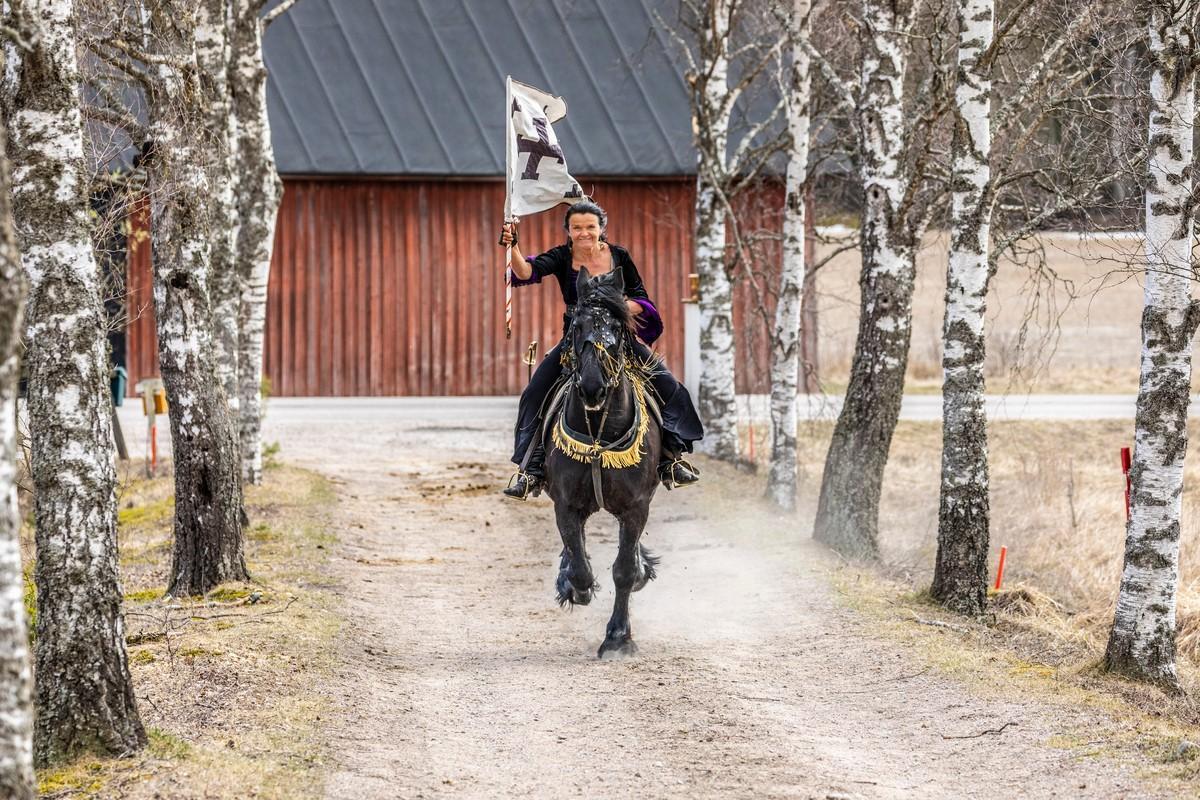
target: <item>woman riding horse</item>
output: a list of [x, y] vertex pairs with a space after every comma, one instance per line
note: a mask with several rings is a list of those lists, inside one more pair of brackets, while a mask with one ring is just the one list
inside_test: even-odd
[[[577, 277], [582, 266], [594, 277], [618, 268], [623, 274], [626, 300], [640, 339], [650, 345], [660, 336], [664, 328], [655, 306], [649, 298], [633, 260], [626, 249], [606, 242], [607, 215], [603, 209], [589, 200], [570, 205], [563, 220], [569, 241], [536, 257], [522, 258], [515, 226], [506, 222], [500, 240], [502, 246], [512, 245], [513, 287], [537, 283], [552, 275], [558, 281], [566, 307], [564, 318], [564, 337], [577, 301]], [[521, 396], [515, 434], [513, 462], [523, 467], [503, 494], [520, 499], [539, 494], [543, 487], [545, 454], [540, 428], [540, 413], [548, 392], [562, 373], [561, 354], [565, 343], [561, 341], [544, 357]], [[687, 390], [660, 364], [651, 381], [662, 415], [663, 443], [658, 475], [667, 489], [697, 483], [699, 473], [681, 457], [684, 452], [692, 452], [693, 442], [703, 438], [703, 428]], [[649, 362], [654, 356], [646, 345], [638, 341], [634, 347], [639, 358]]]

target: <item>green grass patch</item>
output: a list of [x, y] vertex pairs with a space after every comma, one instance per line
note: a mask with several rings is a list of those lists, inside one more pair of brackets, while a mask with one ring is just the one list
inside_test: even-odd
[[146, 527], [159, 524], [173, 516], [175, 503], [174, 497], [172, 496], [163, 499], [120, 509], [118, 513], [118, 525], [123, 528]]
[[163, 589], [147, 589], [143, 590], [126, 593], [123, 598], [128, 602], [136, 602], [140, 603], [151, 602], [162, 598], [163, 594]]
[[73, 793], [75, 797], [95, 797], [106, 788], [108, 778], [104, 763], [92, 757], [85, 757], [57, 769], [42, 771], [37, 778], [37, 792], [38, 796]]
[[192, 746], [179, 737], [156, 728], [152, 728], [147, 731], [148, 739], [148, 748], [152, 755], [161, 758], [180, 760], [188, 758], [192, 752]]
[[29, 638], [31, 646], [36, 639], [37, 619], [38, 615], [37, 602], [37, 588], [33, 576], [32, 563], [23, 572], [23, 601], [26, 614]]
[[281, 464], [278, 458], [281, 450], [281, 444], [277, 441], [264, 444], [263, 449], [263, 464], [265, 469], [277, 469]]
[[211, 657], [218, 657], [224, 654], [220, 651], [207, 649], [207, 648], [195, 646], [183, 647], [176, 653], [181, 657], [192, 659], [196, 658]]
[[154, 653], [148, 650], [143, 649], [134, 651], [129, 654], [129, 661], [134, 664], [145, 664], [154, 663], [157, 659]]
[[241, 586], [222, 586], [209, 592], [206, 597], [210, 600], [218, 602], [231, 602], [244, 599], [252, 593], [253, 589]]

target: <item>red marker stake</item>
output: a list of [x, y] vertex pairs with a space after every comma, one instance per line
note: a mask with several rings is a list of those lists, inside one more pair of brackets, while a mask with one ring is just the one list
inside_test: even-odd
[[1131, 482], [1129, 473], [1131, 468], [1131, 452], [1129, 447], [1123, 447], [1120, 452], [1121, 456], [1122, 471], [1125, 477], [1125, 488], [1124, 497], [1127, 523], [1131, 517], [1131, 508], [1130, 504], [1131, 492]]
[[1001, 587], [1006, 557], [1007, 548], [1003, 545], [1000, 549], [996, 580], [994, 587], [996, 591], [999, 591]]

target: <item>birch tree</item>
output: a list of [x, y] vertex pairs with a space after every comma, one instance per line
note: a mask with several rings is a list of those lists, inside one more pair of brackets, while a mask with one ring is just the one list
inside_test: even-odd
[[[996, 31], [994, 0], [959, 0], [955, 127], [951, 156], [951, 234], [943, 340], [943, 441], [938, 546], [931, 596], [951, 609], [969, 615], [981, 615], [986, 605], [986, 571], [990, 521], [987, 435], [984, 390], [986, 293], [999, 256], [1063, 212], [1081, 213], [1085, 227], [1088, 208], [1105, 203], [1103, 195], [1127, 169], [1124, 159], [1111, 154], [1112, 115], [1098, 109], [1112, 96], [1108, 62], [1128, 47], [1121, 37], [1105, 36], [1105, 30], [1120, 30], [1117, 18], [1101, 13], [1103, 3], [1086, 3], [1065, 10], [1052, 3], [1017, 2]], [[1069, 125], [1074, 133], [1030, 151], [1034, 141], [1054, 125]], [[1003, 100], [993, 115], [993, 68], [1001, 64]], [[992, 247], [993, 218], [1000, 204], [1008, 204], [1001, 218], [998, 245]], [[1000, 135], [993, 168], [993, 127]]]
[[211, 232], [209, 244], [213, 329], [217, 373], [235, 423], [239, 415], [238, 359], [239, 355], [239, 312], [242, 283], [238, 269], [236, 250], [240, 217], [237, 205], [237, 148], [238, 134], [230, 83], [232, 17], [229, 0], [203, 0], [197, 5], [196, 50], [199, 83], [203, 93], [206, 143], [210, 157], [208, 181], [211, 187], [209, 215]]
[[693, 13], [698, 23], [696, 33], [699, 63], [687, 73], [692, 97], [693, 131], [698, 157], [695, 221], [695, 265], [700, 281], [700, 336], [701, 374], [699, 382], [698, 411], [706, 431], [700, 448], [717, 459], [736, 462], [739, 452], [735, 382], [736, 357], [733, 324], [733, 289], [726, 263], [726, 212], [718, 195], [720, 183], [728, 168], [727, 157], [729, 126], [735, 96], [728, 83], [729, 60], [728, 55], [731, 19], [737, 0], [710, 0], [694, 6]]
[[1131, 518], [1127, 524], [1124, 564], [1116, 610], [1104, 660], [1106, 669], [1178, 690], [1175, 647], [1181, 502], [1191, 373], [1191, 343], [1200, 320], [1200, 304], [1192, 299], [1194, 182], [1193, 140], [1197, 10], [1194, 0], [1153, 0], [1147, 3], [1150, 60], [1149, 167], [1145, 186], [1145, 276], [1140, 379], [1136, 416], [1132, 479]]
[[985, 609], [989, 517], [987, 433], [984, 400], [984, 320], [989, 272], [991, 117], [991, 84], [989, 63], [983, 59], [994, 39], [995, 0], [959, 0], [955, 128], [952, 149], [951, 245], [947, 276], [946, 303], [943, 331], [943, 439], [937, 561], [931, 594], [937, 600], [967, 615], [981, 615]]
[[39, 46], [23, 56], [10, 125], [14, 216], [28, 281], [29, 409], [32, 477], [35, 490], [37, 617], [35, 758], [42, 765], [89, 751], [124, 753], [139, 749], [146, 741], [130, 680], [120, 608], [116, 529], [116, 478], [108, 381], [109, 368], [99, 274], [89, 233], [73, 0], [28, 0], [20, 5], [23, 22], [37, 28]]
[[241, 289], [239, 319], [239, 356], [240, 436], [243, 479], [250, 483], [259, 484], [262, 479], [262, 388], [267, 289], [273, 250], [276, 219], [282, 193], [282, 183], [277, 173], [271, 142], [266, 100], [267, 72], [262, 53], [263, 34], [267, 25], [292, 6], [292, 2], [281, 3], [260, 21], [263, 0], [234, 0], [233, 37], [233, 56], [230, 83], [236, 116], [239, 121], [237, 148], [239, 155], [238, 213], [241, 221], [236, 248]]
[[[16, 433], [18, 381], [27, 284], [15, 238], [11, 202], [12, 185], [7, 150], [6, 126], [0, 123], [0, 795], [17, 800], [31, 799], [34, 795], [32, 752], [33, 711], [31, 697], [33, 682], [29, 656], [20, 543], [21, 521], [17, 490], [18, 447]], [[0, 50], [0, 73], [7, 60]]]
[[[759, 181], [772, 157], [786, 146], [786, 137], [777, 125], [782, 99], [758, 119], [734, 118], [740, 102], [751, 91], [763, 88], [766, 68], [777, 58], [785, 39], [767, 11], [767, 4], [743, 0], [680, 0], [678, 25], [672, 28], [656, 15], [657, 25], [671, 35], [685, 60], [694, 142], [698, 153], [694, 264], [700, 279], [701, 370], [698, 405], [706, 434], [700, 445], [704, 452], [720, 460], [737, 461], [739, 457], [735, 374], [736, 350], [733, 322], [733, 276], [739, 260], [752, 258], [750, 244], [741, 238], [734, 200]], [[729, 80], [733, 66], [738, 74], [735, 80]]]
[[786, 176], [783, 229], [783, 253], [773, 336], [771, 343], [771, 392], [772, 452], [767, 494], [774, 504], [785, 510], [794, 510], [796, 501], [796, 433], [798, 420], [797, 395], [799, 390], [801, 303], [805, 281], [806, 235], [804, 190], [808, 176], [810, 121], [810, 60], [806, 46], [810, 33], [811, 0], [794, 0], [789, 21], [792, 58], [787, 85], [787, 118], [791, 144]]
[[212, 337], [208, 195], [213, 190], [206, 167], [209, 158], [195, 127], [202, 115], [195, 106], [201, 95], [197, 72], [195, 7], [177, 0], [161, 0], [148, 6], [150, 52], [129, 51], [139, 61], [156, 66], [148, 81], [153, 153], [146, 164], [151, 200], [155, 311], [161, 372], [168, 395], [175, 470], [174, 550], [168, 594], [201, 595], [224, 581], [249, 579], [243, 552], [243, 509], [239, 453], [232, 420], [217, 372]]
[[911, 333], [911, 308], [917, 246], [928, 221], [928, 206], [919, 203], [927, 134], [947, 106], [944, 99], [922, 90], [920, 111], [906, 107], [906, 83], [910, 76], [909, 50], [917, 14], [910, 3], [861, 0], [859, 82], [853, 89], [824, 63], [822, 71], [850, 110], [857, 143], [856, 162], [863, 193], [860, 232], [862, 254], [860, 318], [849, 383], [826, 458], [813, 536], [844, 554], [874, 556], [877, 552], [878, 510], [883, 473], [900, 408]]

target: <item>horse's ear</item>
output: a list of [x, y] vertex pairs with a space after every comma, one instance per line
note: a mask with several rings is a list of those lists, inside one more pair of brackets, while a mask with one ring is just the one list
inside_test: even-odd
[[591, 278], [590, 274], [586, 267], [581, 266], [578, 272], [576, 287], [577, 291], [577, 297], [582, 297]]
[[625, 291], [625, 283], [623, 271], [618, 265], [609, 273], [613, 276], [612, 283], [616, 290], [623, 295]]

